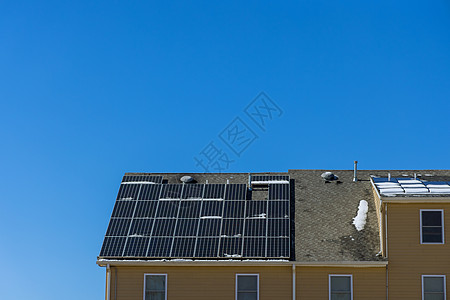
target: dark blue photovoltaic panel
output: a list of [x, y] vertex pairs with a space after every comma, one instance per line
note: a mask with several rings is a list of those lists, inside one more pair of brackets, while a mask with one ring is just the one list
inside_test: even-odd
[[170, 252], [173, 240], [173, 237], [152, 237], [149, 243], [148, 251], [147, 256], [150, 257], [168, 257], [170, 256]]
[[224, 199], [225, 184], [206, 184], [205, 187], [203, 199]]
[[206, 238], [198, 237], [197, 242], [195, 256], [200, 258], [205, 257], [217, 257], [219, 241], [219, 239], [215, 237], [213, 238]]
[[159, 218], [163, 218], [167, 217], [176, 218], [177, 216], [180, 204], [180, 201], [175, 201], [169, 200], [167, 201], [160, 201], [159, 204], [157, 211], [156, 217]]
[[122, 182], [150, 182], [158, 184], [161, 184], [163, 180], [163, 176], [147, 175], [125, 175], [122, 180]]
[[225, 200], [244, 200], [246, 199], [247, 191], [247, 185], [245, 184], [227, 184], [226, 187]]
[[266, 256], [265, 252], [266, 242], [266, 238], [245, 238], [244, 241], [243, 256], [246, 257], [264, 257]]
[[200, 216], [202, 217], [211, 216], [216, 216], [221, 217], [222, 215], [223, 206], [224, 202], [222, 201], [203, 201], [202, 208]]
[[112, 217], [131, 218], [133, 217], [133, 213], [136, 206], [136, 201], [132, 200], [134, 201], [116, 201], [115, 205], [113, 210]]
[[136, 208], [134, 215], [134, 218], [154, 218], [155, 216], [156, 210], [158, 203], [157, 201], [137, 201]]
[[186, 236], [197, 236], [197, 232], [199, 221], [199, 219], [178, 219], [178, 220], [175, 231], [175, 236], [181, 236], [179, 237]]
[[122, 256], [122, 254], [124, 246], [126, 239], [126, 237], [105, 237], [102, 248], [100, 252], [100, 256], [102, 257], [115, 256]]
[[125, 247], [123, 256], [138, 257], [145, 257], [147, 252], [147, 250], [150, 238], [148, 237], [129, 237], [128, 239]]
[[198, 220], [200, 213], [200, 209], [202, 202], [203, 201], [194, 201], [184, 200], [180, 202], [180, 207], [178, 217], [181, 218], [194, 218]]
[[162, 186], [162, 189], [160, 199], [181, 199], [181, 195], [183, 187], [183, 185], [181, 184], [166, 184]]
[[251, 181], [289, 181], [289, 175], [251, 175]]
[[120, 188], [118, 193], [117, 200], [136, 200], [138, 196], [141, 186], [140, 184], [121, 184]]
[[173, 236], [174, 231], [175, 227], [176, 219], [155, 219], [154, 223], [153, 228], [152, 236]]
[[203, 184], [186, 184], [184, 187], [184, 189], [182, 199], [201, 199], [203, 195], [204, 186], [206, 186]]
[[135, 235], [142, 236], [150, 236], [152, 230], [154, 219], [134, 219], [131, 224], [131, 226], [129, 234], [131, 236]]
[[242, 257], [242, 243], [243, 239], [241, 238], [221, 238], [220, 241], [220, 245], [219, 256], [222, 257], [229, 257], [227, 258], [235, 257], [237, 258]]
[[278, 258], [282, 257], [285, 258], [290, 256], [290, 251], [289, 238], [268, 238], [267, 241], [267, 257], [272, 258]]
[[106, 236], [127, 236], [130, 227], [131, 219], [111, 219], [107, 230]]
[[220, 234], [221, 219], [200, 219], [200, 222], [198, 235], [201, 236], [219, 236]]
[[173, 257], [193, 257], [194, 253], [196, 238], [180, 238], [176, 237], [173, 241], [172, 251], [170, 256]]
[[246, 201], [240, 200], [242, 201], [224, 201], [224, 218], [244, 218], [244, 214], [246, 206]]
[[245, 222], [245, 237], [249, 236], [260, 237], [266, 236], [266, 227], [267, 221], [264, 217], [264, 219], [260, 218], [262, 219], [246, 219]]
[[221, 237], [222, 236], [233, 237], [241, 237], [243, 233], [243, 231], [244, 219], [224, 219], [222, 225]]
[[[161, 175], [153, 178], [149, 175], [127, 175], [120, 188], [100, 253], [100, 257], [155, 258], [212, 258], [231, 259], [290, 258], [290, 184], [284, 183], [277, 184], [269, 183], [266, 197], [259, 191], [247, 200], [247, 184], [167, 184], [151, 183], [162, 179]], [[255, 177], [261, 181], [284, 180], [288, 178]]]
[[290, 186], [289, 184], [269, 184], [269, 200], [290, 200], [289, 192]]
[[246, 217], [266, 217], [267, 213], [267, 205], [268, 205], [267, 201], [259, 201], [253, 200], [251, 201], [247, 201]]
[[[154, 200], [158, 200], [159, 198], [162, 186], [163, 185], [157, 184], [142, 184], [141, 190], [139, 194], [139, 200], [148, 200], [150, 201]], [[124, 186], [123, 183], [122, 186]]]
[[290, 237], [288, 236], [289, 230], [289, 219], [269, 219], [268, 222], [268, 236], [275, 237]]
[[268, 206], [268, 217], [271, 218], [289, 218], [289, 201], [269, 201]]

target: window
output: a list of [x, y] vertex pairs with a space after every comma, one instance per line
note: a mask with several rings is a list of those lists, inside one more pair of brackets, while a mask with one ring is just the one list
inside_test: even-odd
[[167, 274], [144, 274], [144, 300], [167, 300]]
[[259, 274], [236, 274], [236, 300], [259, 300]]
[[421, 224], [421, 244], [444, 244], [443, 219], [443, 209], [434, 210], [428, 209], [423, 209], [419, 212], [421, 212], [421, 216], [420, 220]]
[[422, 275], [422, 300], [446, 300], [446, 281], [444, 275]]
[[352, 294], [352, 275], [329, 275], [329, 299], [332, 300], [351, 300], [353, 299]]

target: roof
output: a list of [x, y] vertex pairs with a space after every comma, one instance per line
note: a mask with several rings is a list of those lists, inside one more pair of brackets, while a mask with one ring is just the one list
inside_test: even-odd
[[[397, 171], [377, 170], [358, 170], [358, 182], [353, 182], [353, 170], [290, 170], [288, 172], [270, 173], [256, 173], [260, 175], [289, 175], [291, 182], [291, 236], [292, 248], [290, 260], [301, 262], [353, 262], [357, 263], [366, 262], [374, 262], [384, 260], [376, 255], [380, 252], [379, 231], [374, 203], [374, 198], [371, 180], [371, 176], [386, 177], [389, 171], [392, 177], [414, 177], [414, 173], [419, 177], [423, 175], [434, 181], [450, 176], [450, 170], [401, 170]], [[198, 183], [241, 184], [248, 184], [250, 173], [125, 173], [126, 176], [138, 175], [163, 176], [163, 184], [180, 183], [180, 178], [187, 175], [194, 177]], [[366, 200], [368, 204], [367, 222], [362, 230], [358, 231], [353, 224], [353, 218], [358, 214], [358, 206], [361, 200]], [[331, 171], [340, 178], [336, 181], [326, 182], [320, 175], [326, 171]], [[264, 196], [256, 188], [252, 192], [255, 198]]]

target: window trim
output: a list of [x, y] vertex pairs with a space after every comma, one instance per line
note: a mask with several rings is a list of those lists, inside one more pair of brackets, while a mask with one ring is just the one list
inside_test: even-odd
[[446, 275], [421, 275], [422, 294], [422, 300], [424, 300], [425, 293], [424, 288], [424, 278], [427, 277], [440, 277], [444, 279], [444, 285], [443, 283], [444, 291], [443, 289], [444, 296], [444, 300], [446, 300], [447, 299], [446, 294]]
[[146, 300], [145, 298], [146, 296], [146, 276], [164, 276], [165, 278], [165, 300], [167, 300], [167, 278], [168, 278], [167, 274], [157, 273], [144, 273], [144, 284], [143, 295], [143, 299]]
[[350, 277], [350, 292], [351, 298], [349, 299], [353, 300], [353, 275], [351, 274], [329, 274], [329, 300], [331, 300], [331, 278], [334, 277]]
[[[441, 244], [445, 244], [444, 223], [444, 209], [420, 209], [420, 244], [433, 244], [437, 245]], [[423, 237], [422, 216], [422, 212], [426, 211], [440, 211], [441, 213], [441, 219], [442, 237], [442, 242], [423, 242]]]
[[259, 272], [258, 274], [240, 273], [236, 273], [235, 278], [235, 300], [238, 300], [238, 277], [241, 276], [256, 276], [257, 278], [257, 300], [259, 300], [259, 286], [260, 288], [259, 281]]

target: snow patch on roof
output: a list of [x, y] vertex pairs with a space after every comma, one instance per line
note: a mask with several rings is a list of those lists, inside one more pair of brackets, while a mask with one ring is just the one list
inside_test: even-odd
[[353, 217], [353, 225], [354, 223], [356, 229], [359, 231], [363, 230], [366, 223], [367, 216], [368, 210], [368, 202], [365, 200], [361, 200], [359, 203], [357, 215], [354, 219]]

